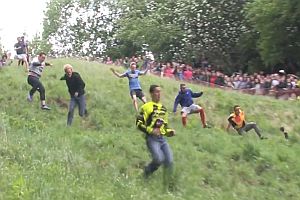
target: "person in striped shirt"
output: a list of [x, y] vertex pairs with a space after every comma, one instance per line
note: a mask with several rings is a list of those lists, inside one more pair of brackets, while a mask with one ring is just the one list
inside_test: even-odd
[[43, 71], [46, 65], [47, 66], [51, 66], [51, 64], [45, 62], [46, 56], [47, 55], [43, 52], [42, 52], [37, 56], [39, 57], [34, 58], [31, 63], [29, 69], [28, 76], [27, 80], [28, 84], [32, 86], [32, 88], [29, 92], [27, 99], [30, 102], [32, 102], [34, 93], [37, 91], [40, 93], [41, 109], [44, 110], [50, 110], [50, 108], [46, 105], [45, 96], [45, 89], [41, 81], [39, 80]]

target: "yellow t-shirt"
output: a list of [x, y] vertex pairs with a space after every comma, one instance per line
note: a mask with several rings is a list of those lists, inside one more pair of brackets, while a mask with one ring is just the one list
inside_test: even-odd
[[168, 129], [168, 115], [166, 107], [165, 107], [160, 103], [156, 103], [151, 101], [146, 103], [140, 108], [140, 112], [138, 116], [137, 117], [136, 124], [139, 129], [145, 133], [150, 134], [151, 134], [154, 128], [160, 128], [160, 131], [162, 135], [168, 135], [168, 134], [172, 129]]

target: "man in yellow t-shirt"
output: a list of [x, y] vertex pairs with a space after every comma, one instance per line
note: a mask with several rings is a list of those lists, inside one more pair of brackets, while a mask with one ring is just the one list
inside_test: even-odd
[[234, 112], [229, 115], [228, 121], [229, 123], [227, 127], [227, 132], [231, 126], [237, 131], [239, 135], [241, 135], [246, 132], [250, 131], [253, 128], [260, 139], [266, 139], [266, 137], [263, 137], [260, 132], [260, 131], [255, 122], [252, 122], [246, 123], [245, 119], [245, 115], [240, 106], [239, 105], [235, 105], [237, 106], [234, 106]]
[[157, 85], [151, 85], [149, 90], [151, 95], [152, 101], [148, 102], [141, 106], [139, 114], [137, 117], [136, 122], [137, 128], [145, 134], [146, 142], [148, 149], [152, 156], [152, 161], [145, 167], [144, 172], [145, 177], [147, 177], [157, 170], [162, 163], [169, 173], [172, 171], [173, 159], [172, 151], [165, 138], [165, 136], [170, 137], [175, 135], [175, 130], [168, 127], [168, 115], [167, 110], [160, 102], [160, 94], [161, 88]]

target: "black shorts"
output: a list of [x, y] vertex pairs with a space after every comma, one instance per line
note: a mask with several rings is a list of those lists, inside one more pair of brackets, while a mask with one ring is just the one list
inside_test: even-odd
[[144, 95], [141, 89], [133, 89], [135, 90], [131, 90], [130, 93], [131, 98], [133, 98], [133, 95], [136, 95], [139, 99], [143, 100], [141, 99], [145, 96]]

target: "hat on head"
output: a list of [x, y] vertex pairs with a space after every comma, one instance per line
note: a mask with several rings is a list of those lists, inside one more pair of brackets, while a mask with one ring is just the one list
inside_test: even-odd
[[285, 74], [285, 71], [281, 69], [280, 71], [279, 69], [279, 73], [284, 74]]

